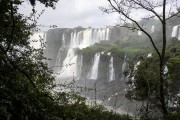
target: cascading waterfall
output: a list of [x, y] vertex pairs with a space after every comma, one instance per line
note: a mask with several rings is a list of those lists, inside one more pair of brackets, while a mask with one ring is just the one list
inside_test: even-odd
[[139, 65], [142, 63], [139, 61], [134, 65], [134, 70], [137, 70]]
[[77, 75], [77, 70], [76, 72], [77, 68], [77, 60], [78, 56], [76, 55], [75, 54], [73, 49], [72, 48], [68, 50], [67, 56], [63, 62], [63, 66], [60, 72], [60, 75], [58, 77], [62, 78], [71, 77], [76, 77]]
[[139, 37], [140, 36], [142, 35], [142, 31], [139, 30], [138, 33]]
[[109, 64], [109, 82], [113, 81], [114, 79], [115, 81], [115, 72], [113, 64], [113, 57], [111, 57]]
[[154, 24], [151, 28], [151, 33], [154, 33], [155, 28], [154, 30], [155, 27]]
[[125, 54], [123, 63], [122, 68], [122, 73], [121, 80], [124, 80], [126, 76], [125, 77], [124, 73], [127, 67], [126, 56], [126, 54]]
[[62, 41], [62, 45], [59, 50], [58, 53], [56, 60], [56, 66], [59, 66], [60, 64], [62, 53], [64, 51], [65, 45], [65, 36], [63, 32]]
[[178, 40], [180, 40], [180, 27], [179, 29], [179, 33]]
[[90, 79], [96, 80], [98, 76], [98, 69], [100, 57], [100, 53], [96, 53], [94, 59], [92, 68], [90, 72]]
[[71, 48], [81, 48], [79, 49], [85, 48], [96, 43], [100, 42], [102, 40], [109, 40], [109, 28], [105, 28], [107, 29], [88, 29], [80, 31], [76, 33], [76, 31], [71, 33]]
[[151, 58], [152, 57], [152, 53], [149, 53], [147, 56], [147, 58]]
[[106, 39], [104, 40], [109, 40], [109, 28], [107, 28], [106, 31]]
[[164, 74], [167, 74], [168, 72], [168, 68], [165, 64], [164, 70]]
[[[103, 29], [90, 29], [82, 30], [78, 32], [75, 29], [75, 31], [71, 33], [71, 37], [69, 49], [66, 57], [64, 61], [62, 66], [64, 66], [60, 71], [61, 74], [59, 76], [60, 78], [71, 77], [73, 73], [73, 76], [78, 78], [79, 80], [80, 78], [76, 76], [81, 76], [81, 69], [82, 65], [83, 57], [82, 57], [75, 55], [74, 50], [74, 48], [78, 48], [80, 49], [85, 48], [89, 46], [99, 42], [102, 40], [109, 40], [109, 28], [105, 28]], [[97, 79], [98, 73], [98, 67], [99, 63], [100, 53], [97, 53], [94, 58], [94, 64], [93, 64], [90, 76], [90, 79]], [[63, 37], [62, 40], [63, 47], [59, 49], [58, 58], [57, 56], [57, 61], [58, 65], [59, 65], [61, 57], [61, 52], [62, 50], [65, 46], [65, 37]], [[80, 61], [77, 59], [81, 59]]]
[[78, 56], [77, 67], [77, 71], [76, 69], [77, 73], [77, 79], [79, 80], [81, 77], [82, 70], [83, 60], [83, 55], [79, 55], [81, 56]]
[[[91, 45], [92, 41], [92, 29], [88, 29], [83, 31], [83, 35], [82, 48], [85, 48]], [[80, 48], [81, 48], [81, 47], [80, 46]]]
[[[67, 55], [64, 61], [63, 62], [62, 66], [63, 66], [61, 70], [60, 71], [60, 75], [58, 77], [62, 78], [75, 77], [76, 77], [78, 73], [77, 72], [77, 63], [78, 57], [79, 56], [75, 55], [74, 51], [75, 50], [73, 49], [79, 45], [77, 41], [75, 40], [77, 40], [76, 35], [76, 31], [74, 32], [72, 32], [71, 35], [70, 47], [68, 51]], [[63, 40], [62, 42], [62, 44], [64, 40], [62, 39]]]
[[177, 25], [173, 27], [171, 36], [174, 37], [176, 37], [178, 28], [178, 25]]
[[[43, 36], [44, 40], [45, 45], [47, 42], [47, 40], [46, 35], [47, 35], [45, 31], [44, 34], [44, 38]], [[46, 48], [47, 47], [43, 48], [46, 49]]]

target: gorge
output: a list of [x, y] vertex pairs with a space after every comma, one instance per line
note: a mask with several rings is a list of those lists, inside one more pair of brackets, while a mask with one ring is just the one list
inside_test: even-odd
[[[148, 57], [152, 56], [151, 50], [147, 50], [144, 54], [138, 47], [141, 46], [141, 49], [147, 49], [143, 46], [151, 46], [151, 44], [145, 35], [140, 31], [135, 31], [133, 32], [127, 29], [116, 26], [114, 27], [109, 26], [105, 28], [84, 28], [80, 27], [74, 28], [61, 28], [51, 29], [46, 32], [40, 32], [34, 34], [33, 39], [38, 39], [40, 35], [44, 39], [46, 46], [44, 50], [44, 55], [52, 60], [48, 61], [48, 66], [53, 69], [53, 70], [56, 75], [56, 83], [66, 82], [70, 82], [74, 80], [77, 87], [76, 91], [80, 91], [80, 87], [85, 89], [81, 91], [83, 95], [92, 99], [98, 99], [102, 101], [106, 104], [115, 108], [121, 108], [123, 111], [135, 113], [136, 109], [138, 106], [137, 102], [132, 102], [125, 97], [126, 92], [129, 86], [125, 83], [128, 81], [129, 70], [129, 66], [128, 62], [133, 61], [136, 66], [140, 63], [139, 58], [134, 58], [131, 56], [142, 56], [144, 55]], [[158, 34], [161, 33], [161, 26], [154, 20], [149, 22], [141, 20], [142, 23], [149, 34], [155, 39], [155, 43], [158, 44], [163, 38]], [[169, 23], [167, 27], [167, 39], [176, 38], [180, 41], [180, 24], [171, 24]], [[39, 44], [31, 45], [37, 48], [40, 47], [40, 42]]]

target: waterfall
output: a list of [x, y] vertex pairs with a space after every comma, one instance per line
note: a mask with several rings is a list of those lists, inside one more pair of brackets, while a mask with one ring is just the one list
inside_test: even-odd
[[92, 40], [91, 45], [95, 43], [98, 43], [102, 40], [109, 40], [109, 28], [104, 29], [106, 28], [102, 29], [97, 29], [99, 30], [95, 29], [93, 30], [92, 35], [92, 39], [91, 42]]
[[103, 51], [102, 50], [101, 55], [104, 55], [105, 51]]
[[115, 72], [113, 64], [113, 57], [111, 57], [109, 64], [109, 82], [113, 81], [114, 79], [115, 81]]
[[104, 40], [109, 40], [109, 28], [107, 28], [106, 31], [106, 39]]
[[83, 42], [80, 46], [80, 48], [85, 48], [91, 45], [92, 38], [91, 40], [92, 36], [91, 38], [92, 34], [92, 29], [86, 29], [88, 30], [84, 30], [83, 33]]
[[63, 32], [62, 41], [62, 45], [59, 50], [58, 53], [56, 60], [56, 66], [60, 66], [61, 57], [65, 47], [65, 37]]
[[179, 30], [179, 35], [178, 40], [180, 40], [180, 27]]
[[36, 32], [38, 33], [34, 33], [31, 37], [30, 35], [30, 46], [36, 49], [38, 49], [42, 47], [42, 42], [44, 44], [46, 40], [46, 33], [44, 32]]
[[151, 58], [152, 57], [152, 53], [149, 53], [147, 56], [147, 58]]
[[44, 33], [44, 37], [43, 35], [44, 41], [45, 45], [47, 41], [46, 35], [47, 35], [45, 31]]
[[154, 33], [154, 28], [155, 28], [154, 24], [151, 28], [151, 33]]
[[135, 70], [139, 69], [137, 68], [140, 64], [142, 62], [138, 61], [134, 66], [134, 70]]
[[60, 75], [58, 77], [62, 78], [71, 77], [76, 77], [77, 75], [77, 60], [78, 56], [74, 54], [74, 50], [72, 49], [73, 48], [69, 49], [66, 57], [64, 61], [63, 60], [63, 65], [61, 71], [60, 70]]
[[[99, 42], [102, 40], [108, 40], [109, 38], [109, 28], [104, 28], [102, 29], [88, 29], [79, 31], [75, 30], [76, 31], [71, 32], [71, 36], [69, 48], [67, 55], [64, 61], [63, 60], [62, 70], [61, 68], [59, 77], [63, 78], [67, 77], [71, 77], [72, 75], [77, 78], [80, 79], [82, 67], [83, 58], [82, 54], [81, 56], [77, 56], [74, 52], [74, 48], [77, 48], [82, 49]], [[100, 55], [100, 53], [97, 53], [94, 58], [94, 61], [91, 72], [90, 73], [90, 79], [97, 79], [98, 71], [98, 67]], [[59, 66], [62, 54], [63, 49], [64, 51], [65, 45], [65, 37], [63, 33], [62, 42], [62, 46], [60, 47], [56, 62], [58, 66]]]
[[96, 53], [94, 59], [92, 68], [90, 74], [90, 79], [92, 79], [96, 80], [98, 76], [98, 69], [100, 56], [100, 53]]
[[62, 46], [65, 47], [65, 36], [63, 32], [62, 41]]
[[121, 80], [124, 80], [126, 76], [124, 74], [125, 71], [127, 66], [126, 58], [126, 54], [125, 54], [123, 63], [122, 67], [122, 71]]
[[168, 72], [168, 68], [165, 64], [164, 70], [164, 74], [167, 74]]
[[77, 73], [77, 79], [79, 80], [81, 77], [82, 70], [83, 62], [83, 55], [79, 55], [81, 56], [78, 56], [77, 67], [77, 71], [76, 69]]
[[98, 43], [102, 40], [109, 40], [109, 28], [104, 29], [106, 28], [102, 29], [88, 29], [77, 32], [76, 31], [71, 33], [71, 48], [81, 48], [79, 49], [85, 48], [96, 43]]
[[142, 35], [142, 31], [138, 30], [138, 35], [141, 36]]
[[178, 25], [177, 25], [173, 27], [172, 31], [172, 35], [170, 36], [175, 37], [176, 37], [178, 28]]
[[110, 56], [111, 54], [111, 52], [108, 52], [107, 55]]

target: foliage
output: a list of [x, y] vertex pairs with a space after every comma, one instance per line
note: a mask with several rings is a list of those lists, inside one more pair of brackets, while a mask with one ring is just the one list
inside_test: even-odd
[[53, 86], [53, 82], [54, 78], [51, 75], [52, 73], [42, 61], [44, 58], [42, 53], [43, 53], [42, 49], [34, 49], [29, 46], [29, 37], [31, 34], [31, 30], [35, 26], [27, 23], [27, 19], [22, 15], [18, 13], [18, 8], [22, 2], [18, 0], [14, 1], [6, 0], [1, 0], [0, 3], [1, 8], [0, 13], [0, 45], [0, 91], [1, 95], [0, 100], [0, 118], [5, 119], [22, 119], [29, 118], [42, 119], [46, 117], [45, 113], [50, 103], [51, 105], [51, 96], [49, 91]]
[[89, 55], [93, 55], [98, 52], [105, 52], [106, 54], [110, 52], [113, 54], [111, 55], [118, 57], [118, 56], [122, 56], [122, 54], [127, 52], [128, 53], [133, 55], [134, 54], [139, 53], [143, 51], [143, 52], [147, 52], [147, 47], [141, 46], [142, 47], [138, 46], [133, 46], [133, 44], [130, 45], [130, 43], [126, 42], [122, 43], [121, 45], [113, 43], [107, 43], [109, 44], [101, 43], [96, 43], [96, 44], [89, 47], [85, 48], [81, 50], [76, 50], [79, 52], [77, 52], [78, 54]]
[[158, 95], [158, 84], [159, 72], [159, 68], [158, 64], [157, 59], [151, 58], [147, 58], [143, 57], [142, 59], [141, 57], [140, 65], [135, 64], [131, 65], [134, 67], [130, 67], [132, 72], [131, 72], [128, 83], [130, 87], [126, 95], [127, 98], [131, 100], [135, 100], [140, 101], [142, 102], [142, 106], [140, 109], [140, 116], [143, 117], [148, 118], [154, 116], [154, 111], [160, 108], [157, 106], [160, 106], [158, 102], [157, 103]]
[[[168, 114], [168, 112], [166, 102], [166, 98], [165, 94], [167, 91], [165, 93], [165, 89], [167, 89], [165, 83], [167, 82], [166, 79], [166, 75], [164, 74], [164, 70], [166, 62], [166, 54], [167, 34], [167, 26], [166, 26], [169, 19], [171, 19], [175, 16], [179, 15], [180, 11], [173, 11], [176, 13], [171, 14], [167, 14], [168, 12], [171, 13], [172, 11], [171, 12], [172, 9], [167, 9], [168, 4], [173, 6], [173, 10], [174, 9], [178, 10], [180, 5], [174, 6], [173, 5], [178, 3], [177, 1], [173, 1], [169, 2], [165, 0], [160, 1], [144, 0], [145, 1], [137, 0], [127, 0], [129, 1], [124, 0], [118, 1], [120, 0], [107, 0], [109, 3], [109, 7], [107, 8], [101, 8], [102, 10], [103, 11], [107, 13], [112, 13], [117, 12], [120, 16], [120, 20], [124, 23], [119, 26], [121, 26], [127, 28], [130, 30], [134, 31], [135, 30], [143, 32], [149, 39], [153, 47], [153, 48], [158, 56], [159, 60], [159, 83], [158, 81], [159, 93], [158, 102], [162, 103], [161, 104], [161, 111], [163, 114], [164, 119]], [[133, 15], [135, 14], [134, 11], [140, 11], [138, 10], [146, 11], [147, 15], [146, 13], [145, 18], [141, 17], [138, 18], [141, 19], [151, 19], [156, 17], [160, 23], [162, 27], [162, 34], [161, 32], [162, 38], [162, 42], [160, 38], [159, 40], [161, 41], [159, 48], [159, 43], [157, 46], [156, 40], [152, 37], [151, 33], [147, 31], [143, 25], [144, 24], [139, 23], [135, 17]], [[157, 10], [158, 9], [160, 9], [158, 8], [162, 8], [162, 12], [160, 15]], [[134, 24], [129, 24], [127, 23], [131, 22]]]
[[[126, 97], [132, 100], [135, 99], [133, 100], [141, 101], [142, 103], [142, 107], [140, 110], [141, 114], [144, 119], [154, 118], [157, 116], [157, 112], [160, 111], [160, 107], [159, 109], [160, 103], [156, 101], [158, 101], [158, 96], [159, 92], [158, 88], [159, 68], [158, 63], [159, 65], [158, 59], [156, 55], [153, 55], [153, 57], [141, 57], [140, 64], [141, 65], [136, 65], [136, 63], [132, 63], [130, 64], [131, 72], [130, 78], [128, 83], [131, 87], [129, 89], [127, 95], [126, 93]], [[168, 109], [170, 113], [167, 117], [166, 119], [174, 118], [172, 119], [178, 118], [179, 113], [178, 112], [179, 102], [178, 104], [179, 98], [177, 95], [179, 93], [179, 89], [180, 81], [179, 83], [180, 56], [180, 52], [179, 45], [180, 47], [180, 42], [176, 42], [176, 44], [172, 43], [167, 48], [166, 60], [166, 64], [168, 69], [168, 71], [164, 71], [166, 83], [165, 81], [166, 89], [165, 88], [166, 93], [166, 101], [171, 101], [174, 105], [174, 101], [177, 101], [176, 106], [176, 107], [168, 105], [171, 103], [167, 103]], [[134, 67], [136, 66], [137, 68]]]

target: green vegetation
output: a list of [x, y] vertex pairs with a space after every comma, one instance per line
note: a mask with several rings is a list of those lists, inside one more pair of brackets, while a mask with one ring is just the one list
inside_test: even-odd
[[111, 52], [113, 56], [118, 56], [123, 54], [121, 53], [127, 53], [131, 54], [143, 52], [144, 53], [150, 51], [146, 49], [149, 47], [147, 46], [144, 47], [144, 46], [139, 47], [141, 46], [137, 46], [133, 44], [130, 45], [131, 41], [130, 43], [126, 42], [122, 43], [120, 46], [120, 44], [110, 43], [107, 44], [103, 43], [96, 43], [95, 45], [85, 48], [81, 50], [77, 50], [77, 53], [80, 53], [78, 54], [82, 53], [84, 55], [90, 55], [94, 54], [98, 52], [105, 52], [105, 54], [106, 54], [110, 52]]
[[[141, 101], [143, 104], [140, 110], [141, 115], [140, 115], [142, 119], [157, 119], [161, 118], [160, 114], [157, 114], [158, 111], [160, 111], [160, 103], [157, 102], [158, 98], [159, 91], [158, 88], [159, 68], [158, 64], [159, 64], [157, 55], [154, 55], [154, 52], [152, 57], [147, 58], [147, 56], [140, 56], [141, 58], [140, 62], [141, 61], [140, 65], [138, 65], [136, 71], [134, 68], [134, 64], [135, 66], [136, 62], [130, 64], [131, 71], [131, 75], [128, 83], [131, 87], [130, 87], [128, 92], [126, 95], [126, 97], [132, 100], [134, 100]], [[167, 49], [166, 58], [166, 65], [168, 69], [168, 71], [164, 72], [165, 76], [165, 86], [166, 84], [165, 91], [166, 103], [168, 109], [169, 115], [164, 119], [170, 120], [179, 118], [179, 113], [178, 106], [180, 106], [180, 97], [178, 97], [179, 89], [180, 81], [179, 83], [180, 75], [179, 77], [180, 73], [179, 71], [180, 67], [180, 42], [176, 40], [175, 44], [173, 41], [172, 43], [168, 45]], [[177, 107], [169, 105], [169, 101], [173, 102], [177, 100], [176, 105]], [[134, 79], [130, 79], [133, 77], [134, 77]]]

